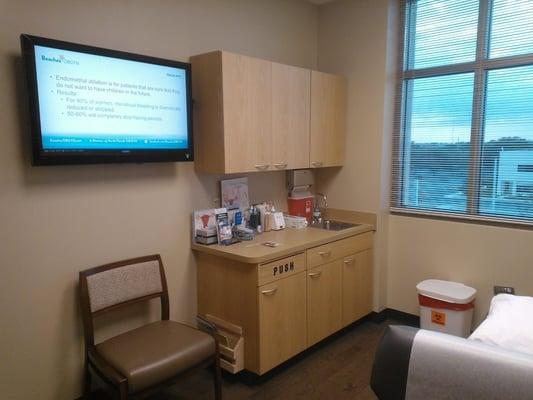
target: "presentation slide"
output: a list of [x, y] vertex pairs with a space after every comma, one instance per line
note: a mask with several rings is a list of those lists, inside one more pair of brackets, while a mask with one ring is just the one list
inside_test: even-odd
[[47, 150], [148, 149], [187, 149], [187, 107], [186, 72], [182, 69], [139, 62], [39, 46], [35, 46], [36, 70], [43, 149]]

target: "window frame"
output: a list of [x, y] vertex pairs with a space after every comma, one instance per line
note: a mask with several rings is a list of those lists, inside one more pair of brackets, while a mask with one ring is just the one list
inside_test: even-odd
[[[493, 225], [507, 225], [533, 229], [533, 221], [510, 216], [487, 216], [479, 214], [481, 169], [485, 122], [485, 109], [487, 89], [487, 77], [489, 71], [507, 68], [533, 65], [533, 53], [495, 58], [489, 58], [490, 45], [491, 13], [493, 6], [493, 0], [479, 0], [476, 48], [474, 61], [455, 64], [414, 69], [413, 58], [409, 59], [409, 55], [414, 54], [414, 36], [417, 30], [409, 28], [416, 23], [416, 10], [417, 0], [400, 0], [400, 31], [396, 96], [396, 109], [393, 123], [394, 127], [392, 157], [391, 213], [470, 222], [487, 223]], [[402, 206], [404, 200], [407, 195], [408, 188], [404, 181], [409, 163], [403, 160], [409, 160], [410, 145], [408, 146], [411, 102], [408, 83], [418, 78], [439, 77], [463, 73], [474, 73], [474, 81], [472, 105], [472, 118], [470, 136], [470, 150], [467, 186], [467, 203], [465, 213], [431, 210]]]

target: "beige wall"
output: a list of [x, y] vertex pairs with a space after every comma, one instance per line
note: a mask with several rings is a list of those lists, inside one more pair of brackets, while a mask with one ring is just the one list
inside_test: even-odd
[[[375, 250], [375, 292], [374, 307], [377, 311], [385, 306], [387, 295], [388, 201], [390, 161], [390, 141], [384, 132], [390, 132], [392, 120], [392, 100], [391, 91], [394, 85], [394, 65], [386, 55], [395, 51], [394, 40], [388, 40], [391, 33], [387, 29], [390, 20], [392, 25], [396, 21], [389, 17], [389, 0], [339, 0], [319, 8], [318, 66], [320, 70], [343, 74], [348, 79], [348, 110], [345, 167], [325, 169], [317, 172], [317, 180], [321, 191], [328, 194], [329, 203], [333, 207], [372, 212], [378, 214]], [[395, 14], [392, 8], [391, 15]]]
[[[462, 281], [480, 290], [477, 319], [485, 315], [493, 283], [515, 286], [522, 294], [533, 294], [533, 274], [529, 265], [533, 255], [530, 231], [413, 218], [388, 215], [391, 121], [395, 40], [395, 0], [341, 0], [318, 8], [302, 0], [251, 0], [61, 1], [0, 1], [0, 253], [0, 392], [3, 399], [72, 399], [80, 394], [82, 355], [81, 328], [77, 306], [76, 285], [78, 270], [118, 259], [150, 253], [161, 253], [167, 269], [173, 318], [191, 321], [195, 313], [195, 267], [189, 247], [189, 214], [192, 209], [211, 206], [213, 197], [218, 197], [217, 176], [195, 174], [192, 164], [74, 166], [30, 168], [26, 137], [27, 114], [19, 56], [18, 35], [23, 32], [184, 61], [191, 55], [219, 48], [306, 67], [316, 67], [318, 57], [319, 69], [346, 74], [349, 84], [349, 108], [346, 167], [321, 171], [318, 175], [319, 187], [328, 194], [331, 206], [378, 213], [375, 309], [387, 307], [417, 313], [415, 283], [431, 276]], [[284, 205], [284, 173], [250, 174], [252, 200], [273, 199]], [[118, 326], [103, 320], [101, 337], [124, 326], [154, 317], [140, 306], [128, 314], [121, 314]]]
[[418, 313], [417, 300], [414, 287], [421, 280], [433, 278], [459, 281], [478, 289], [475, 323], [479, 323], [486, 315], [492, 294], [492, 289], [495, 284], [513, 286], [519, 295], [533, 295], [533, 270], [532, 266], [533, 254], [533, 235], [532, 231], [463, 223], [397, 216], [390, 217], [389, 277], [388, 284], [388, 303], [389, 307], [412, 313]]
[[[317, 7], [302, 0], [171, 0], [133, 1], [129, 0], [47, 1], [1, 0], [0, 6], [0, 314], [0, 398], [5, 399], [73, 399], [81, 394], [82, 335], [76, 296], [77, 275], [79, 270], [119, 259], [153, 253], [161, 253], [166, 267], [173, 318], [190, 321], [194, 317], [196, 292], [194, 261], [190, 250], [189, 216], [192, 209], [211, 206], [213, 197], [218, 197], [217, 176], [196, 175], [192, 164], [108, 165], [33, 168], [29, 166], [27, 143], [27, 109], [20, 63], [19, 33], [27, 33], [178, 60], [187, 60], [190, 55], [217, 49], [223, 49], [305, 67], [316, 67]], [[273, 199], [285, 205], [284, 173], [250, 174], [251, 200]], [[147, 319], [144, 307], [122, 316], [120, 326]], [[104, 321], [104, 331], [108, 333], [118, 329]]]
[[390, 175], [391, 115], [394, 87], [394, 72], [398, 6], [396, 0], [340, 0], [319, 8], [319, 68], [344, 73], [349, 77], [348, 139], [346, 147], [347, 159], [345, 168], [320, 172], [320, 187], [330, 196], [333, 207], [365, 210], [378, 213], [376, 261], [376, 290], [380, 291], [376, 298], [375, 309], [387, 307], [418, 314], [416, 284], [424, 279], [437, 278], [461, 281], [479, 290], [475, 318], [476, 324], [486, 315], [494, 284], [515, 286], [518, 294], [533, 295], [533, 270], [531, 262], [533, 258], [533, 235], [531, 231], [492, 226], [388, 215], [387, 208]]

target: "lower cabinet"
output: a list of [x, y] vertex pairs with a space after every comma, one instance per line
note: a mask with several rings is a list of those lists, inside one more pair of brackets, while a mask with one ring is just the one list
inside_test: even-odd
[[342, 327], [346, 326], [372, 312], [373, 274], [372, 250], [368, 249], [346, 257], [342, 261]]
[[302, 351], [307, 347], [306, 282], [306, 272], [301, 272], [297, 274], [262, 286], [258, 288], [259, 320], [259, 369], [261, 374], [265, 372]]
[[373, 276], [373, 232], [366, 232], [361, 234], [322, 244], [279, 259], [273, 259], [259, 264], [236, 261], [226, 257], [202, 252], [197, 253], [198, 309], [199, 315], [214, 323], [218, 322], [221, 328], [230, 327], [240, 341], [243, 351], [240, 360], [229, 367], [238, 365], [251, 372], [261, 375], [351, 323], [363, 317], [372, 311]]
[[324, 264], [307, 271], [307, 312], [308, 316], [307, 325], [307, 342], [308, 346], [312, 345], [335, 332], [341, 328], [341, 259], [330, 263]]

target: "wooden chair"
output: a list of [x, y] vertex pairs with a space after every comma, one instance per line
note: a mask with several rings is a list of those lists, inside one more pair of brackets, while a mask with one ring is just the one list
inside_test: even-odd
[[[90, 394], [92, 373], [96, 375], [113, 388], [119, 399], [128, 399], [130, 395], [142, 393], [162, 383], [170, 382], [179, 375], [193, 368], [214, 364], [214, 376], [215, 398], [221, 400], [221, 378], [217, 339], [207, 333], [177, 322], [169, 321], [169, 301], [166, 280], [162, 261], [160, 255], [151, 255], [108, 264], [82, 271], [79, 275], [81, 308], [85, 339], [85, 395]], [[161, 320], [131, 330], [97, 344], [94, 343], [94, 334], [93, 319], [109, 311], [146, 300], [161, 298]]]

